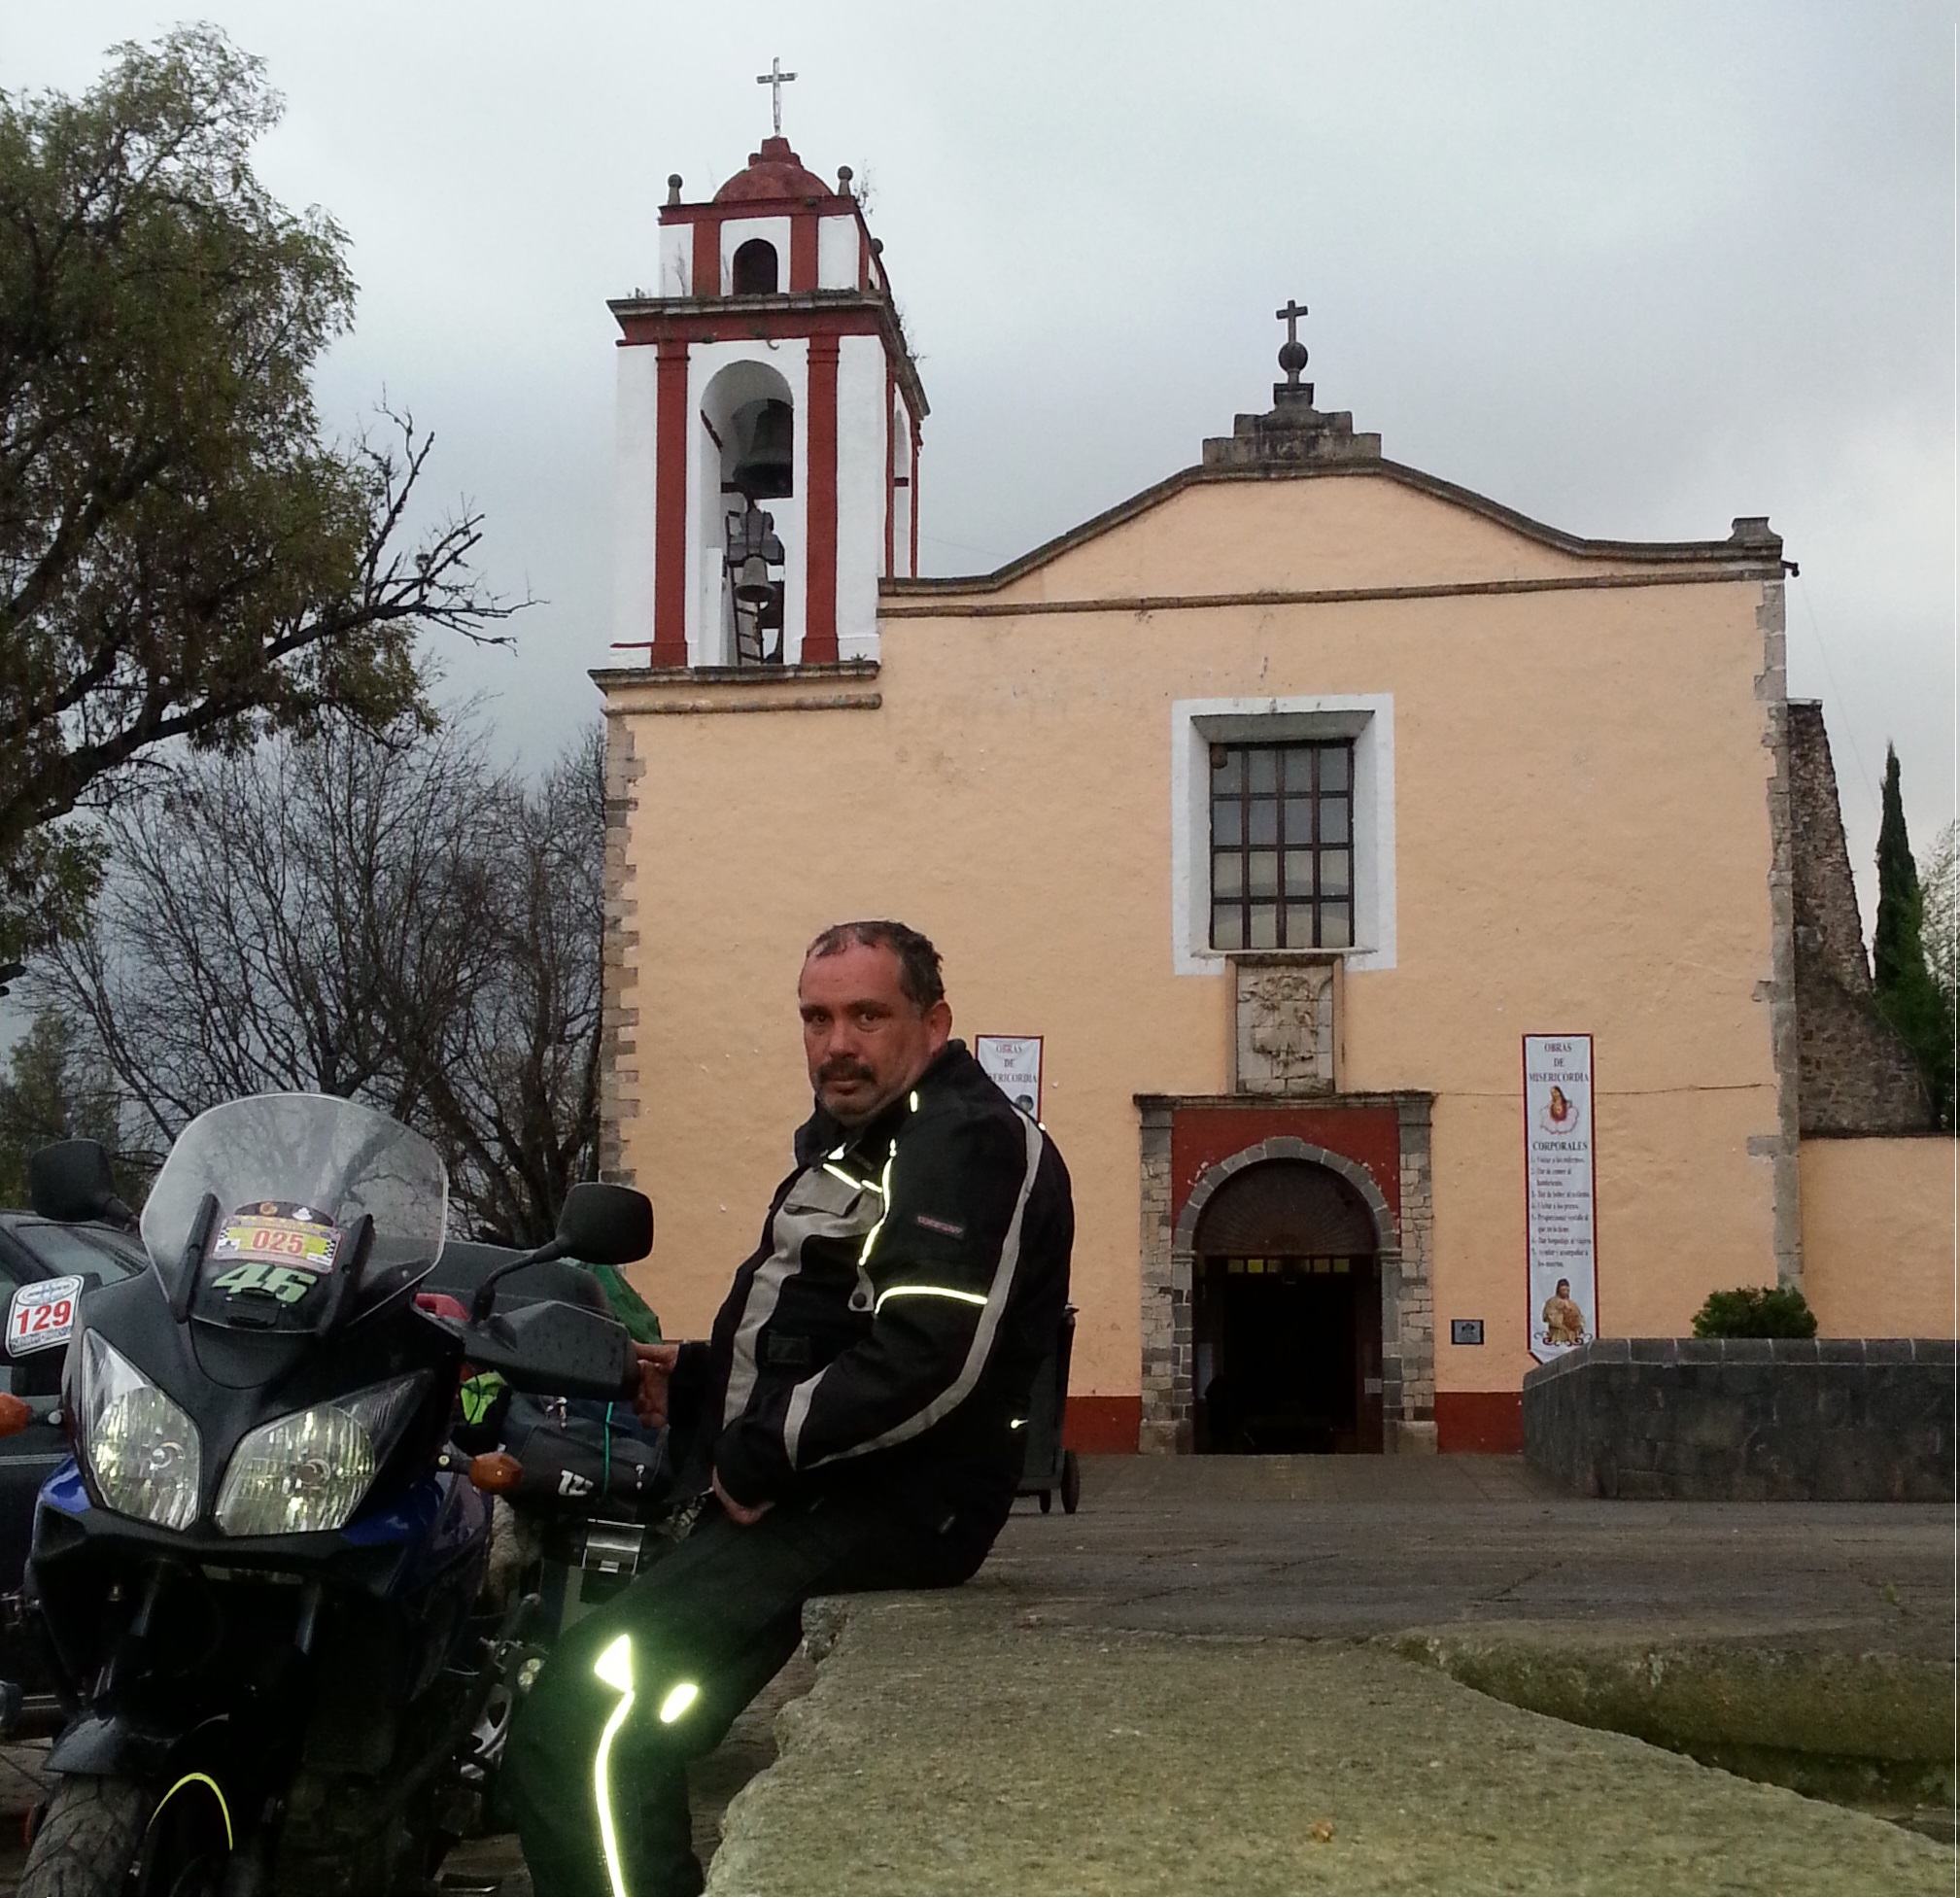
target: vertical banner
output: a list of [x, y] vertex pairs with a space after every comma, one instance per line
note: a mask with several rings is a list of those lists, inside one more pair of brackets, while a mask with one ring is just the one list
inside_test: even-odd
[[1043, 1037], [975, 1036], [975, 1054], [985, 1073], [1000, 1087], [1014, 1104], [1038, 1122], [1041, 1118], [1041, 1094]]
[[1543, 1363], [1591, 1339], [1598, 1331], [1593, 1061], [1592, 1036], [1586, 1034], [1526, 1035], [1523, 1040], [1528, 1269], [1528, 1331], [1532, 1357]]

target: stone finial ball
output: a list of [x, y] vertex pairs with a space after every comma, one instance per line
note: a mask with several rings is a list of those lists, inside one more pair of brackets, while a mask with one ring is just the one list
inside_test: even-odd
[[1307, 364], [1310, 356], [1307, 348], [1295, 339], [1282, 345], [1278, 353], [1279, 366], [1290, 375], [1295, 374]]

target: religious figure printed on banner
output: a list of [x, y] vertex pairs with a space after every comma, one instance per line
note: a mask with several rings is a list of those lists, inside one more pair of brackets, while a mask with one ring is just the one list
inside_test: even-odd
[[1582, 1116], [1578, 1101], [1566, 1093], [1561, 1085], [1553, 1083], [1546, 1102], [1538, 1117], [1539, 1124], [1544, 1130], [1555, 1134], [1570, 1136], [1579, 1133]]
[[1553, 1296], [1546, 1301], [1541, 1314], [1543, 1326], [1543, 1342], [1552, 1347], [1571, 1347], [1585, 1342], [1587, 1332], [1584, 1314], [1571, 1297], [1569, 1280], [1562, 1277], [1557, 1283]]

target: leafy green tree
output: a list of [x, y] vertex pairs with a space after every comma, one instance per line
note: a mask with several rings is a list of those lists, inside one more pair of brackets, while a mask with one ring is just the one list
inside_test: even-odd
[[58, 1011], [43, 1009], [12, 1050], [7, 1077], [0, 1079], [0, 1206], [19, 1207], [27, 1204], [27, 1158], [37, 1148], [55, 1140], [82, 1137], [98, 1139], [115, 1154], [119, 1145], [119, 1100], [114, 1081], [100, 1061], [92, 1056], [75, 1020]]
[[267, 193], [251, 169], [250, 149], [282, 113], [261, 67], [211, 26], [191, 26], [148, 47], [126, 44], [86, 95], [0, 93], [0, 960], [73, 922], [100, 869], [88, 830], [60, 820], [107, 801], [138, 762], [167, 741], [241, 745], [270, 728], [303, 727], [333, 710], [375, 729], [429, 712], [416, 661], [417, 635], [437, 626], [481, 638], [511, 607], [482, 590], [469, 568], [481, 517], [455, 517], [407, 546], [403, 519], [430, 441], [395, 415], [384, 441], [338, 445], [323, 437], [308, 376], [324, 349], [351, 324], [355, 293], [344, 232], [318, 209], [294, 216]]
[[1953, 1126], [1955, 1073], [1954, 1017], [1952, 1006], [1929, 968], [1923, 939], [1924, 900], [1904, 816], [1900, 763], [1895, 750], [1888, 745], [1877, 853], [1879, 891], [1874, 937], [1874, 982], [1878, 1009], [1909, 1048], [1926, 1076], [1941, 1127]]

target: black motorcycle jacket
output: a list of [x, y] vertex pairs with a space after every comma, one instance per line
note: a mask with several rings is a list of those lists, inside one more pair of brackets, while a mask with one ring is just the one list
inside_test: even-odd
[[877, 1485], [946, 1533], [964, 1530], [989, 1542], [1011, 1505], [1024, 1459], [1024, 1423], [1034, 1372], [1054, 1344], [1067, 1295], [1074, 1223], [1069, 1176], [1052, 1142], [994, 1086], [961, 1042], [949, 1041], [911, 1090], [862, 1128], [845, 1132], [820, 1106], [796, 1136], [797, 1168], [775, 1192], [758, 1250], [741, 1265], [707, 1340], [681, 1345], [669, 1400], [688, 1477], [705, 1489], [712, 1469], [731, 1498], [744, 1506], [836, 1486]]

